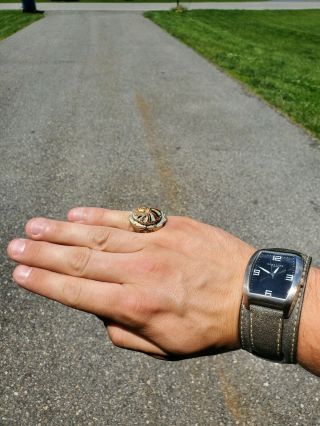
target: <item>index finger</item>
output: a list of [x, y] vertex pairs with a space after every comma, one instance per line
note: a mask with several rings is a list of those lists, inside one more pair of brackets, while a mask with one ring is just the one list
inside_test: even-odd
[[106, 209], [102, 208], [84, 207], [78, 207], [70, 210], [67, 216], [69, 221], [74, 222], [87, 224], [92, 225], [105, 226], [117, 228], [133, 232], [134, 230], [129, 220], [129, 211], [125, 211]]

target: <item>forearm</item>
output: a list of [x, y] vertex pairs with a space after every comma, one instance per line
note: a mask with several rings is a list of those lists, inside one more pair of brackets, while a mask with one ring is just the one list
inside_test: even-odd
[[320, 294], [320, 269], [311, 267], [308, 279], [301, 316], [298, 340], [298, 349], [297, 356], [299, 364], [311, 372], [319, 376], [320, 376]]

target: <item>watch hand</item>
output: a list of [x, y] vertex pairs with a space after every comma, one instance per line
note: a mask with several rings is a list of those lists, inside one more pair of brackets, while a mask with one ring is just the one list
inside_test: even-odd
[[260, 269], [267, 273], [271, 275], [271, 273], [267, 270], [259, 266]]
[[281, 267], [277, 267], [273, 273], [273, 275], [275, 275], [279, 269]]

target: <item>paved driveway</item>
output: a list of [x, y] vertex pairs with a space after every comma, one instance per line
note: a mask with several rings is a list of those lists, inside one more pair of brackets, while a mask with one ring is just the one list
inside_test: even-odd
[[[70, 207], [77, 205], [94, 205], [128, 209], [142, 202], [159, 205], [170, 213], [191, 215], [207, 222], [221, 226], [257, 246], [282, 246], [296, 248], [312, 254], [319, 265], [320, 163], [319, 146], [304, 132], [189, 49], [138, 14], [90, 13], [54, 13], [0, 43], [0, 147], [1, 247], [5, 247], [9, 239], [23, 233], [23, 222], [35, 215], [63, 218]], [[269, 363], [242, 352], [172, 363], [157, 361], [143, 355], [114, 348], [106, 339], [103, 325], [95, 317], [69, 309], [18, 288], [11, 283], [11, 266], [2, 249], [1, 253], [0, 322], [0, 423], [6, 425], [231, 425], [320, 425], [320, 380], [300, 368]]]

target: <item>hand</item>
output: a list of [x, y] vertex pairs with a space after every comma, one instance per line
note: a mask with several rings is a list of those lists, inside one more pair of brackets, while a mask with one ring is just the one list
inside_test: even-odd
[[71, 307], [95, 314], [107, 320], [107, 330], [113, 343], [118, 346], [147, 353], [156, 357], [175, 359], [225, 351], [239, 348], [238, 322], [245, 268], [254, 249], [235, 237], [218, 228], [203, 224], [188, 218], [170, 216], [164, 228], [153, 233], [141, 234], [133, 232], [128, 220], [128, 212], [89, 208], [78, 208], [70, 211], [68, 217], [70, 223], [40, 218], [31, 219], [26, 225], [27, 239], [13, 240], [8, 247], [8, 255], [21, 264], [14, 270], [13, 277], [20, 286]]
[[259, 266], [259, 268], [268, 274], [272, 275], [270, 271], [266, 270], [266, 269]]
[[272, 276], [273, 278], [277, 273], [280, 267], [278, 267], [273, 271]]

